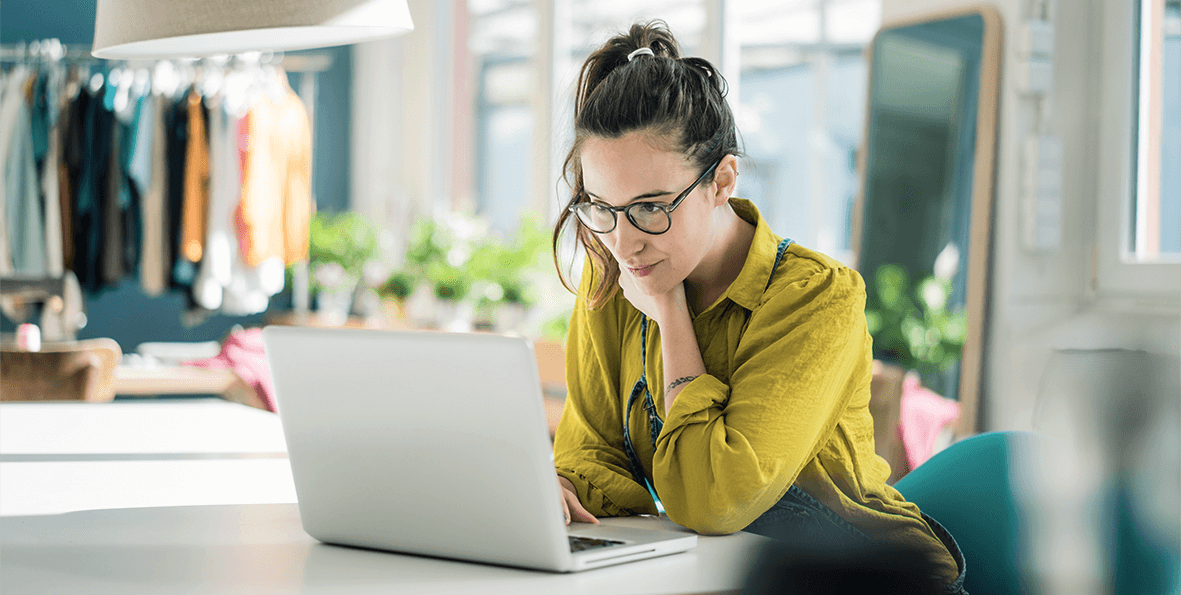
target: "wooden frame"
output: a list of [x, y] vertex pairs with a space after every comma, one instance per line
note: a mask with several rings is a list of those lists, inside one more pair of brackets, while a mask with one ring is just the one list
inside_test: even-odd
[[852, 216], [850, 245], [859, 265], [869, 147], [869, 128], [872, 111], [873, 75], [873, 49], [884, 31], [920, 24], [969, 16], [981, 16], [984, 26], [981, 55], [972, 188], [971, 220], [968, 249], [965, 306], [968, 330], [962, 353], [959, 386], [960, 413], [956, 430], [957, 435], [963, 436], [978, 432], [978, 415], [984, 353], [992, 231], [992, 208], [994, 189], [1002, 42], [1001, 16], [995, 8], [979, 5], [938, 11], [904, 18], [883, 24], [866, 50], [867, 63], [871, 65], [861, 148], [857, 156], [858, 175], [861, 183], [855, 198]]

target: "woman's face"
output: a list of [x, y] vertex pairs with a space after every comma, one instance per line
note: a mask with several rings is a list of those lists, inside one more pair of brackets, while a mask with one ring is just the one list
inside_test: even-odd
[[[649, 295], [659, 295], [669, 291], [693, 272], [714, 244], [716, 226], [715, 207], [725, 203], [712, 179], [706, 178], [671, 212], [671, 226], [666, 233], [656, 235], [648, 234], [635, 227], [622, 212], [617, 213], [616, 227], [610, 232], [597, 235], [617, 261], [623, 274], [631, 274], [639, 291]], [[682, 154], [658, 148], [646, 131], [635, 131], [616, 139], [590, 137], [584, 141], [580, 153], [584, 188], [591, 201], [615, 207], [625, 206], [635, 202], [671, 203], [703, 173]]]

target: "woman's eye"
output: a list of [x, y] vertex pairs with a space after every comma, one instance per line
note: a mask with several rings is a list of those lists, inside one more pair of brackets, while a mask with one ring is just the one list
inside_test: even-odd
[[662, 206], [657, 203], [639, 203], [636, 208], [639, 211], [644, 214], [653, 214], [663, 211]]

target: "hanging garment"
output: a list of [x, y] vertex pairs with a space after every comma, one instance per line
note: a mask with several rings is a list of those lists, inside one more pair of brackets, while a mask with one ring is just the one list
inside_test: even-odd
[[192, 263], [200, 263], [203, 253], [208, 215], [209, 187], [209, 177], [210, 171], [208, 141], [206, 130], [206, 116], [201, 97], [196, 91], [191, 90], [187, 99], [189, 123], [186, 151], [182, 241], [182, 257]]
[[[234, 259], [234, 265], [231, 272], [231, 282], [226, 288], [222, 311], [227, 314], [238, 315], [249, 315], [263, 312], [269, 307], [270, 297], [282, 291], [285, 284], [285, 267], [283, 259], [278, 257], [268, 258], [256, 266], [252, 267], [246, 264], [239, 251], [235, 250], [238, 257]], [[244, 173], [249, 153], [250, 139], [250, 120], [248, 112], [238, 121], [237, 140], [237, 151], [238, 163]]]
[[33, 158], [39, 172], [41, 166], [49, 151], [49, 130], [52, 125], [50, 111], [50, 73], [45, 70], [40, 70], [31, 78], [32, 91], [29, 102], [30, 112], [30, 136]]
[[49, 129], [47, 154], [43, 163], [39, 182], [43, 197], [46, 250], [46, 274], [51, 277], [60, 277], [64, 271], [63, 242], [64, 231], [60, 198], [60, 182], [61, 136], [58, 129], [61, 121], [55, 117], [53, 126]]
[[152, 117], [150, 151], [146, 188], [141, 205], [143, 236], [140, 259], [140, 279], [143, 292], [149, 296], [156, 296], [165, 292], [170, 266], [168, 260], [168, 228], [167, 195], [169, 181], [168, 162], [168, 137], [166, 125], [166, 113], [169, 107], [169, 100], [163, 96], [154, 96], [151, 100], [153, 104], [151, 112]]
[[113, 115], [103, 107], [103, 97], [100, 90], [92, 94], [90, 89], [84, 89], [79, 95], [80, 113], [84, 114], [79, 145], [81, 151], [76, 155], [67, 155], [78, 160], [70, 166], [79, 170], [73, 224], [75, 255], [74, 269], [84, 290], [89, 293], [97, 292], [103, 287], [102, 272], [102, 250], [106, 227], [104, 223], [104, 216], [108, 195], [106, 183], [109, 169]]
[[150, 181], [150, 155], [152, 135], [153, 107], [145, 74], [142, 80], [137, 80], [132, 89], [126, 113], [120, 118], [124, 125], [123, 141], [120, 163], [122, 170], [122, 184], [120, 198], [124, 231], [122, 249], [123, 266], [126, 274], [138, 274], [140, 254], [143, 239], [141, 207], [142, 198]]
[[13, 273], [32, 276], [45, 276], [47, 272], [44, 210], [35, 162], [31, 125], [32, 115], [29, 105], [22, 101], [18, 107], [6, 158], [4, 164], [5, 208], [7, 220], [6, 239], [12, 260]]
[[168, 137], [167, 154], [169, 175], [166, 206], [168, 231], [167, 255], [165, 262], [170, 288], [187, 291], [191, 286], [195, 271], [192, 263], [182, 256], [183, 241], [182, 236], [185, 190], [188, 179], [186, 167], [189, 125], [188, 93], [184, 92], [170, 105], [167, 116]]
[[[73, 124], [66, 119], [66, 115], [72, 115], [72, 109], [67, 107], [63, 115], [63, 121], [59, 123], [61, 150], [58, 162], [58, 185], [59, 205], [62, 233], [62, 255], [63, 269], [72, 270], [74, 262], [73, 227], [73, 202], [74, 198], [72, 176], [68, 162], [66, 149], [69, 141], [70, 128]], [[72, 102], [67, 102], [67, 106], [72, 106]]]
[[[64, 105], [61, 125], [62, 141], [60, 197], [61, 201], [63, 230], [63, 260], [66, 269], [74, 270], [76, 261], [75, 240], [75, 204], [80, 173], [79, 163], [82, 152], [82, 124], [85, 113], [85, 102], [79, 100], [84, 93], [79, 82], [72, 79], [62, 100]], [[75, 75], [76, 71], [71, 71], [71, 76]]]
[[48, 276], [59, 277], [63, 271], [61, 213], [59, 203], [59, 188], [58, 167], [61, 155], [60, 136], [58, 132], [60, 106], [58, 100], [60, 88], [64, 83], [63, 72], [57, 64], [52, 64], [36, 80], [31, 107], [32, 116], [31, 127], [34, 160], [36, 164], [37, 184], [41, 199], [42, 217], [45, 227], [43, 235], [45, 239], [45, 271]]
[[194, 299], [201, 307], [211, 310], [218, 310], [222, 307], [223, 288], [230, 284], [231, 265], [237, 255], [232, 236], [231, 218], [240, 193], [240, 175], [237, 164], [236, 135], [236, 120], [227, 115], [219, 99], [210, 107], [208, 120], [209, 146], [209, 191], [208, 218], [202, 259], [193, 288]]
[[209, 124], [210, 144], [210, 215], [203, 259], [193, 293], [198, 304], [207, 309], [217, 309], [228, 315], [247, 315], [260, 313], [268, 309], [270, 296], [283, 288], [284, 267], [281, 258], [268, 259], [255, 268], [247, 266], [241, 257], [235, 229], [235, 214], [242, 191], [241, 129], [245, 126], [242, 121], [223, 110], [223, 105], [210, 110]]
[[311, 203], [310, 175], [311, 167], [311, 132], [305, 108], [297, 95], [287, 86], [285, 91], [277, 100], [266, 94], [250, 110], [249, 145], [241, 201], [238, 211], [238, 234], [245, 265], [254, 267], [271, 258], [279, 258], [289, 265], [307, 258], [310, 221], [314, 208]]
[[101, 251], [101, 274], [102, 286], [115, 286], [120, 282], [124, 274], [123, 259], [123, 239], [124, 227], [123, 206], [120, 199], [123, 186], [123, 176], [121, 164], [121, 156], [125, 126], [119, 122], [113, 111], [108, 111], [104, 106], [104, 111], [110, 115], [110, 144], [105, 181], [106, 197], [102, 207], [104, 233]]
[[14, 270], [12, 237], [9, 232], [9, 218], [17, 215], [9, 210], [7, 174], [8, 157], [14, 142], [14, 137], [17, 120], [24, 100], [22, 90], [29, 75], [28, 69], [22, 65], [17, 65], [8, 75], [4, 82], [3, 90], [0, 96], [0, 167], [5, 168], [6, 176], [4, 183], [0, 183], [0, 229], [5, 233], [0, 242], [0, 274], [10, 275]]

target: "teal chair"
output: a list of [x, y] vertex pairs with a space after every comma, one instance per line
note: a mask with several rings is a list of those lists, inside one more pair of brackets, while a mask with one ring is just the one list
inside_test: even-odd
[[906, 498], [945, 527], [954, 537], [964, 555], [966, 565], [965, 590], [972, 595], [985, 594], [999, 595], [1024, 593], [1021, 581], [1019, 519], [1020, 515], [1010, 475], [1012, 456], [1033, 447], [1044, 437], [1026, 432], [996, 432], [978, 435], [951, 445], [897, 481], [894, 487]]

